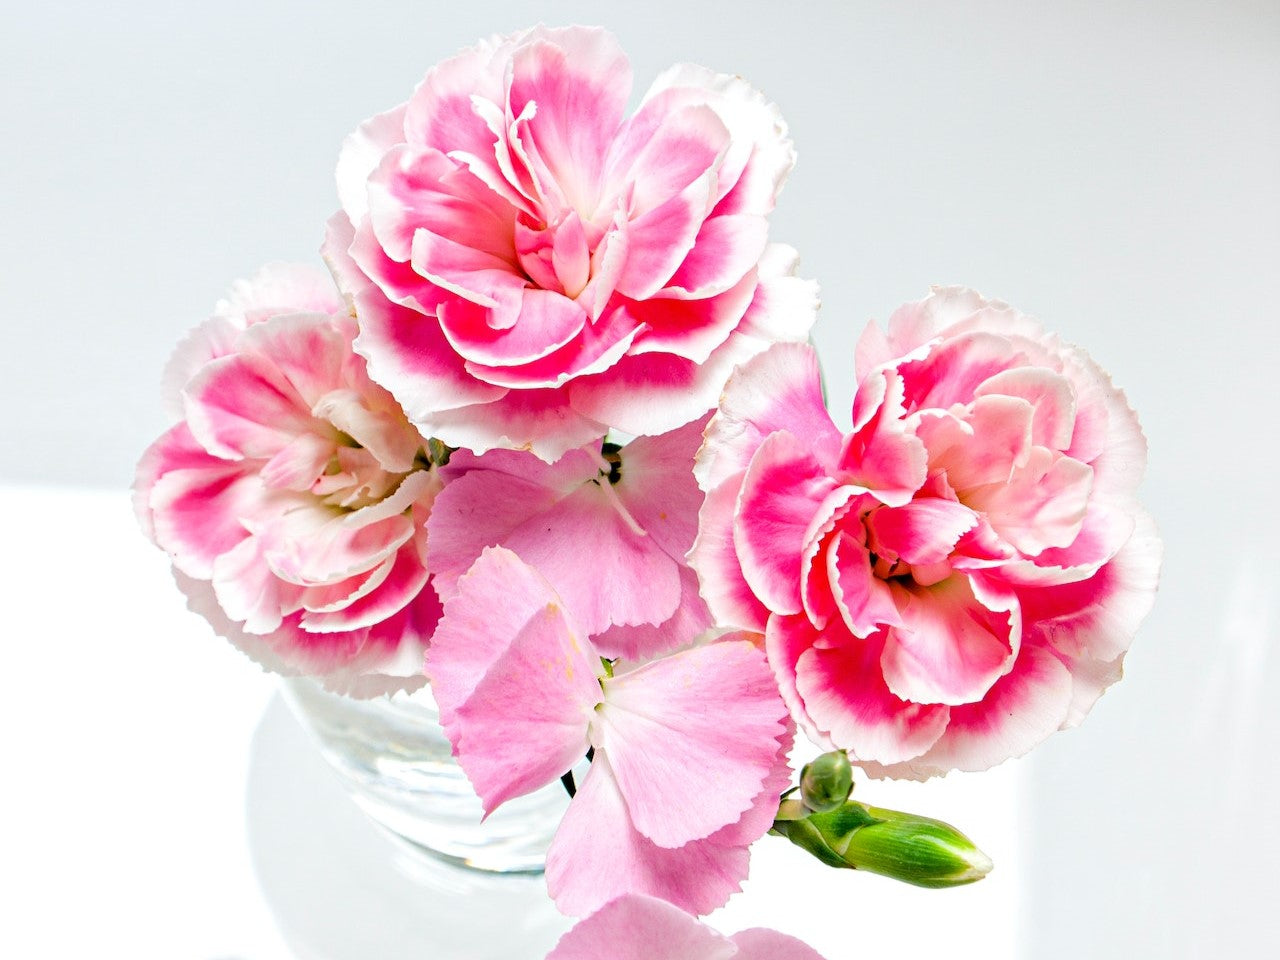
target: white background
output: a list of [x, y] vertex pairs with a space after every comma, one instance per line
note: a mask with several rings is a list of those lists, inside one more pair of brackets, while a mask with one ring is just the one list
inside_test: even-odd
[[404, 897], [399, 914], [368, 894], [380, 881], [327, 876], [296, 847], [264, 867], [263, 829], [245, 832], [272, 797], [297, 800], [296, 816], [278, 821], [323, 845], [342, 809], [289, 789], [303, 766], [262, 787], [263, 744], [289, 744], [288, 718], [267, 709], [272, 684], [183, 613], [156, 557], [132, 530], [123, 494], [139, 452], [162, 428], [156, 381], [171, 344], [204, 316], [229, 282], [271, 259], [312, 259], [334, 200], [331, 171], [340, 139], [364, 117], [402, 100], [429, 65], [484, 34], [545, 22], [601, 22], [620, 34], [641, 87], [671, 61], [691, 60], [744, 75], [782, 105], [801, 157], [774, 218], [774, 237], [794, 244], [825, 291], [817, 338], [837, 408], [852, 397], [851, 350], [861, 325], [939, 283], [965, 283], [1008, 300], [1090, 350], [1127, 390], [1151, 441], [1146, 498], [1168, 542], [1161, 598], [1135, 644], [1126, 677], [1082, 727], [988, 776], [867, 792], [960, 822], [998, 859], [998, 873], [967, 890], [925, 894], [866, 877], [813, 872], [780, 847], [764, 847], [751, 888], [717, 922], [729, 930], [765, 921], [808, 938], [832, 960], [891, 951], [899, 956], [1085, 957], [1257, 955], [1280, 937], [1277, 889], [1280, 726], [1280, 498], [1276, 497], [1280, 343], [1280, 6], [1273, 2], [1029, 3], [503, 2], [5, 3], [0, 20], [0, 323], [0, 483], [7, 515], [0, 562], [6, 690], [0, 704], [6, 769], [0, 875], [6, 909], [0, 952], [23, 956], [233, 957], [344, 956], [341, 930], [369, 956], [454, 957], [430, 939], [466, 910], [425, 911], [434, 896]]

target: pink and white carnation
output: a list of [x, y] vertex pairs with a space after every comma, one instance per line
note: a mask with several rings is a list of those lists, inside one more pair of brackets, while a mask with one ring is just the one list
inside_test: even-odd
[[1153, 523], [1135, 500], [1146, 459], [1145, 439], [1123, 395], [1089, 357], [1010, 307], [967, 290], [948, 287], [896, 311], [885, 334], [872, 323], [859, 343], [852, 431], [842, 434], [824, 408], [816, 356], [807, 346], [778, 346], [737, 370], [708, 429], [696, 472], [707, 494], [692, 558], [712, 613], [719, 623], [765, 634], [768, 657], [795, 717], [818, 742], [843, 748], [875, 775], [924, 778], [954, 769], [980, 770], [1026, 752], [1054, 731], [1078, 723], [1109, 684], [1120, 678], [1124, 654], [1153, 601], [1161, 550]]
[[354, 302], [361, 329], [355, 348], [369, 359], [371, 376], [390, 390], [421, 430], [455, 447], [528, 449], [549, 462], [614, 428], [636, 435], [662, 434], [711, 410], [732, 367], [777, 341], [805, 341], [817, 307], [815, 285], [794, 277], [795, 252], [767, 241], [767, 218], [795, 157], [778, 109], [743, 80], [693, 66], [676, 66], [658, 77], [633, 115], [625, 115], [632, 82], [629, 63], [613, 37], [599, 28], [537, 28], [484, 41], [433, 68], [406, 104], [365, 121], [346, 141], [336, 171], [342, 209], [330, 222], [323, 251], [340, 284]]
[[[690, 912], [706, 913], [724, 903], [748, 873], [749, 845], [769, 829], [790, 776], [786, 760], [792, 731], [763, 652], [752, 642], [732, 635], [647, 662], [605, 661], [550, 583], [509, 549], [486, 548], [447, 601], [425, 664], [444, 728], [487, 813], [506, 801], [541, 788], [573, 770], [590, 751], [592, 759], [547, 854], [549, 892], [562, 912], [579, 917], [628, 892], [656, 896]], [[587, 564], [580, 575], [589, 580], [594, 573]]]
[[572, 450], [550, 466], [526, 451], [491, 451], [481, 456], [456, 451], [448, 467], [451, 481], [435, 500], [428, 525], [435, 589], [444, 601], [457, 594], [459, 580], [488, 546], [502, 546], [512, 551], [546, 578], [563, 602], [573, 623], [592, 639], [604, 657], [652, 657], [687, 644], [714, 625], [700, 596], [697, 577], [684, 559], [697, 533], [698, 512], [703, 498], [692, 471], [705, 419], [656, 437], [641, 437], [622, 447], [600, 444]]
[[580, 922], [562, 938], [545, 960], [728, 960], [824, 960], [819, 954], [801, 941], [773, 930], [755, 928], [726, 937], [663, 900], [637, 895], [628, 895], [615, 900]]
[[355, 323], [321, 270], [275, 265], [233, 289], [232, 297], [180, 346], [166, 376], [166, 389], [181, 405], [183, 418], [146, 450], [137, 470], [134, 505], [144, 530], [171, 558], [179, 585], [216, 630], [270, 670], [315, 676], [336, 692], [369, 695], [420, 686], [422, 652], [440, 614], [440, 603], [427, 583], [426, 521], [443, 479], [423, 451], [427, 444], [389, 394], [368, 379], [364, 360], [352, 351]]

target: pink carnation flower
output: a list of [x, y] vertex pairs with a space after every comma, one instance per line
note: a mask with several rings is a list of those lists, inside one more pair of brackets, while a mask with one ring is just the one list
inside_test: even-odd
[[342, 210], [330, 223], [324, 253], [344, 289], [353, 297], [362, 330], [356, 348], [369, 359], [371, 375], [393, 393], [423, 432], [477, 453], [495, 447], [529, 449], [549, 462], [615, 427], [636, 436], [661, 433], [690, 422], [712, 408], [732, 367], [776, 341], [804, 341], [816, 310], [815, 287], [794, 277], [794, 252], [767, 243], [767, 216], [795, 157], [776, 107], [742, 80], [688, 65], [671, 68], [652, 85], [634, 116], [624, 116], [632, 85], [629, 64], [613, 37], [599, 28], [536, 29], [484, 41], [432, 69], [407, 103], [364, 123], [346, 141], [336, 170]]
[[608, 669], [547, 580], [510, 550], [489, 547], [456, 586], [427, 655], [426, 668], [446, 732], [486, 811], [557, 780], [593, 750], [594, 756], [548, 852], [547, 877], [550, 892], [562, 912], [581, 917], [626, 892], [657, 896], [687, 910], [704, 914], [724, 903], [747, 874], [749, 844], [767, 832], [790, 778], [785, 755], [792, 739], [786, 711], [761, 650], [750, 641], [727, 638], [642, 664], [618, 662]]
[[1123, 395], [1082, 351], [1063, 343], [1011, 308], [963, 289], [941, 289], [893, 314], [886, 337], [873, 323], [859, 343], [852, 432], [841, 435], [823, 406], [816, 355], [806, 346], [780, 346], [737, 371], [708, 429], [696, 472], [708, 494], [691, 560], [700, 574], [707, 602], [719, 622], [766, 633], [769, 659], [795, 715], [818, 741], [843, 747], [877, 775], [927, 777], [953, 769], [980, 770], [1027, 751], [1057, 729], [1076, 724], [1120, 673], [1123, 656], [1153, 600], [1161, 548], [1152, 523], [1134, 499], [1145, 464], [1145, 440]]
[[423, 454], [424, 441], [388, 393], [369, 381], [363, 360], [351, 351], [355, 327], [321, 271], [276, 265], [233, 290], [233, 296], [180, 346], [165, 378], [171, 399], [180, 401], [185, 417], [151, 446], [139, 463], [134, 502], [144, 530], [171, 558], [179, 584], [216, 630], [265, 666], [282, 673], [315, 675], [336, 691], [367, 695], [421, 685], [421, 654], [441, 611], [427, 582], [425, 521], [442, 479]]
[[628, 895], [612, 901], [566, 933], [545, 960], [719, 960], [824, 960], [814, 950], [798, 940], [772, 930], [757, 928], [726, 937], [664, 901], [644, 896]]
[[698, 511], [703, 498], [692, 472], [705, 421], [698, 421], [661, 436], [639, 438], [621, 448], [610, 446], [606, 460], [599, 445], [572, 450], [551, 466], [526, 451], [492, 451], [480, 457], [457, 451], [448, 465], [452, 481], [435, 501], [428, 527], [432, 548], [433, 584], [443, 601], [456, 594], [458, 581], [487, 546], [505, 546], [545, 576], [564, 603], [575, 624], [592, 638], [605, 656], [650, 657], [687, 644], [714, 624], [699, 594], [697, 578], [684, 559], [697, 533]]

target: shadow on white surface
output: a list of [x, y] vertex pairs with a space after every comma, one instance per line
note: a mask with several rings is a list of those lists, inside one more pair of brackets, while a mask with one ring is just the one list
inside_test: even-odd
[[253, 866], [265, 899], [285, 939], [300, 960], [375, 960], [386, 957], [410, 957], [434, 960], [542, 960], [571, 922], [558, 915], [547, 895], [543, 877], [491, 876], [457, 868], [409, 850], [372, 823], [351, 801], [279, 696], [266, 709], [252, 742], [246, 791], [246, 827]]

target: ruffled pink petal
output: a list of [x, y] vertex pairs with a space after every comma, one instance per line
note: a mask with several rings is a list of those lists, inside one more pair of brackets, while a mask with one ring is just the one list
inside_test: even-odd
[[839, 487], [801, 441], [785, 431], [770, 434], [759, 447], [748, 468], [738, 499], [734, 523], [734, 542], [744, 578], [760, 601], [773, 612], [790, 614], [802, 611], [800, 558], [808, 542], [811, 523], [825, 498]]
[[704, 491], [718, 486], [728, 478], [745, 471], [759, 447], [770, 434], [785, 430], [802, 442], [822, 461], [840, 442], [840, 436], [826, 410], [822, 395], [821, 376], [816, 353], [809, 345], [777, 345], [736, 370], [725, 389], [718, 410], [707, 427], [705, 444], [698, 455], [694, 472]]
[[902, 625], [888, 629], [879, 665], [888, 689], [899, 698], [917, 703], [955, 705], [979, 701], [1006, 670], [1017, 651], [1021, 633], [1021, 613], [1015, 597], [1007, 591], [984, 589], [980, 581], [956, 574], [930, 587], [891, 585]]
[[691, 299], [708, 297], [725, 292], [740, 283], [758, 263], [766, 248], [769, 225], [763, 215], [734, 214], [713, 217], [705, 221], [700, 228], [692, 248], [668, 282], [665, 293]]
[[1162, 544], [1152, 518], [1145, 511], [1137, 510], [1132, 534], [1114, 557], [1089, 578], [1077, 582], [1020, 591], [1026, 621], [1033, 634], [1067, 657], [1114, 661], [1126, 652], [1139, 626], [1153, 606], [1162, 556]]
[[882, 502], [892, 506], [904, 505], [925, 482], [928, 471], [928, 457], [924, 443], [905, 428], [901, 420], [901, 381], [892, 371], [878, 371], [860, 384], [855, 399], [853, 411], [854, 430], [844, 440], [840, 456], [839, 470], [844, 481], [867, 488]]
[[684, 103], [709, 103], [731, 132], [731, 142], [718, 174], [719, 198], [715, 211], [717, 215], [744, 213], [768, 213], [797, 158], [778, 107], [739, 76], [716, 73], [704, 67], [681, 63], [661, 73], [645, 95], [637, 118], [649, 111], [670, 110]]
[[592, 418], [566, 406], [563, 391], [547, 389], [507, 390], [501, 398], [491, 402], [422, 414], [415, 422], [425, 435], [433, 436], [452, 446], [467, 448], [478, 454], [497, 449], [527, 450], [548, 463], [556, 462], [568, 452], [600, 438], [608, 429], [607, 423]]
[[1041, 446], [1032, 449], [1026, 464], [1014, 471], [1008, 482], [965, 492], [965, 502], [983, 514], [997, 533], [1026, 556], [1035, 556], [1050, 548], [1070, 546], [1081, 532], [1088, 506], [1093, 482], [1093, 468], [1069, 457], [1052, 453]]
[[426, 586], [429, 574], [415, 545], [411, 543], [401, 547], [394, 556], [385, 578], [360, 596], [354, 597], [337, 609], [322, 611], [307, 609], [300, 622], [304, 629], [313, 632], [328, 632], [371, 627], [391, 617], [410, 603]]
[[605, 701], [592, 736], [597, 748], [606, 752], [636, 829], [660, 846], [670, 848], [703, 838], [738, 820], [751, 806], [774, 765], [786, 713], [763, 654], [748, 641], [724, 641], [676, 654], [604, 681]]
[[405, 141], [432, 147], [444, 152], [462, 150], [477, 155], [492, 154], [493, 144], [492, 132], [475, 105], [476, 98], [500, 105], [505, 99], [503, 70], [511, 51], [524, 35], [488, 38], [433, 67], [407, 102], [404, 120]]
[[738, 327], [753, 299], [758, 284], [754, 272], [749, 272], [726, 291], [703, 299], [686, 299], [659, 295], [646, 301], [626, 301], [626, 311], [634, 323], [646, 325], [630, 354], [660, 352], [682, 357], [698, 363], [705, 362], [714, 350], [724, 344], [733, 330]]
[[743, 575], [734, 540], [734, 515], [744, 473], [727, 479], [708, 493], [699, 514], [699, 533], [688, 555], [689, 562], [698, 575], [702, 594], [716, 622], [722, 625], [763, 633], [769, 614], [768, 609], [761, 603]]
[[323, 270], [310, 264], [274, 262], [262, 266], [251, 278], [238, 280], [232, 284], [226, 298], [219, 300], [215, 307], [214, 317], [224, 319], [237, 328], [243, 330], [277, 315], [296, 313], [313, 313], [332, 314], [342, 309], [341, 299], [330, 278]]
[[1041, 367], [1021, 367], [1003, 371], [989, 378], [975, 388], [975, 396], [1000, 395], [1025, 399], [1032, 407], [1031, 443], [1053, 450], [1065, 450], [1070, 445], [1075, 426], [1076, 410], [1075, 393], [1069, 380], [1055, 371]]
[[580, 210], [594, 210], [600, 201], [605, 160], [623, 116], [631, 88], [631, 67], [613, 35], [599, 28], [573, 27], [558, 29], [536, 28], [513, 57], [507, 104], [511, 115], [519, 116], [531, 102], [538, 106], [527, 127], [538, 157], [570, 206]]
[[253, 354], [236, 354], [217, 359], [205, 365], [189, 382], [185, 393], [187, 422], [192, 433], [206, 450], [225, 459], [258, 458], [269, 459], [285, 447], [300, 433], [325, 430], [310, 414], [310, 406], [271, 361]]
[[916, 499], [899, 507], [883, 507], [872, 512], [866, 520], [871, 537], [871, 548], [881, 559], [900, 559], [911, 564], [934, 564], [947, 560], [961, 537], [976, 526], [978, 517], [971, 508], [954, 501], [930, 497]]
[[944, 411], [930, 411], [919, 419], [915, 432], [928, 448], [930, 469], [945, 471], [949, 485], [957, 491], [964, 491], [990, 484], [1005, 484], [1017, 468], [1027, 462], [1031, 449], [1033, 408], [1029, 402], [1021, 398], [990, 395], [976, 400], [965, 415]]
[[758, 284], [752, 301], [738, 329], [741, 334], [759, 342], [759, 352], [776, 343], [804, 343], [808, 341], [820, 305], [818, 284], [814, 281], [796, 276], [799, 266], [798, 253], [791, 247], [781, 244], [768, 244], [757, 267]]
[[361, 331], [354, 350], [369, 361], [369, 375], [396, 396], [410, 419], [416, 422], [433, 413], [496, 400], [505, 395], [506, 389], [478, 382], [464, 370], [463, 360], [453, 352], [436, 321], [416, 311], [391, 302], [374, 287], [365, 287], [355, 295], [355, 305]]
[[530, 288], [521, 293], [518, 315], [513, 325], [504, 329], [495, 329], [489, 325], [489, 310], [463, 300], [453, 300], [441, 306], [438, 316], [442, 330], [455, 350], [467, 360], [484, 365], [522, 365], [545, 357], [574, 340], [587, 324], [587, 314], [573, 301], [558, 293]]
[[775, 617], [770, 620], [768, 640], [770, 655], [776, 673], [786, 669], [788, 655], [799, 651], [792, 668], [796, 691], [811, 722], [828, 735], [831, 741], [861, 761], [896, 762], [918, 756], [930, 747], [946, 730], [949, 706], [909, 703], [891, 693], [882, 676], [879, 663], [884, 644], [881, 634], [860, 641], [849, 633], [840, 638], [843, 624], [834, 620], [823, 636], [826, 647], [814, 647], [819, 636], [804, 617]]
[[900, 626], [903, 622], [889, 585], [874, 574], [867, 548], [847, 534], [839, 533], [831, 541], [825, 555], [824, 570], [833, 595], [836, 607], [847, 628], [855, 637], [866, 638], [884, 626]]
[[[618, 897], [578, 924], [561, 939], [546, 960], [598, 960], [606, 956], [611, 960], [730, 960], [737, 955], [732, 943], [712, 929], [700, 923], [683, 910], [663, 900], [641, 895], [629, 894]], [[809, 960], [803, 955], [797, 954], [794, 960]], [[768, 954], [759, 954], [760, 960], [767, 960]], [[785, 955], [779, 960], [793, 960]]]
[[623, 894], [640, 894], [660, 898], [690, 913], [703, 914], [717, 908], [739, 889], [750, 864], [747, 846], [717, 843], [713, 837], [672, 849], [660, 847], [640, 834], [631, 824], [631, 819], [606, 755], [597, 753], [548, 850], [546, 869], [548, 889], [560, 911], [571, 916], [584, 916]]
[[1036, 646], [1024, 645], [1011, 672], [999, 679], [980, 702], [950, 708], [950, 719], [945, 733], [928, 752], [908, 763], [881, 768], [869, 767], [867, 772], [873, 776], [920, 779], [941, 775], [950, 770], [975, 771], [985, 770], [1009, 758], [1022, 756], [1065, 724], [1072, 703], [1073, 689], [1071, 674], [1052, 654]]
[[228, 617], [240, 623], [246, 633], [262, 635], [270, 634], [280, 629], [285, 616], [297, 610], [301, 606], [302, 589], [277, 577], [267, 564], [265, 546], [259, 537], [253, 536], [240, 541], [236, 546], [218, 555], [213, 564], [211, 580], [218, 602]]
[[1026, 364], [1028, 357], [1016, 349], [1009, 338], [984, 330], [951, 336], [935, 347], [922, 359], [902, 364], [898, 368], [904, 380], [904, 404], [909, 411], [929, 408], [946, 409], [957, 403], [964, 404], [971, 402], [983, 382], [1009, 368]]
[[182, 394], [191, 378], [210, 361], [234, 352], [243, 327], [229, 317], [213, 316], [191, 330], [175, 348], [166, 364], [161, 381], [161, 398], [165, 414], [175, 421], [185, 416], [185, 402]]
[[146, 532], [170, 557], [177, 568], [192, 577], [208, 579], [216, 556], [231, 549], [249, 534], [243, 520], [258, 516], [263, 484], [250, 467], [241, 462], [224, 460], [209, 455], [193, 438], [185, 424], [174, 425], [147, 450], [139, 464], [135, 485], [135, 509]]
[[339, 155], [336, 171], [337, 192], [343, 211], [350, 221], [357, 222], [363, 218], [368, 209], [367, 183], [370, 175], [378, 166], [384, 155], [396, 145], [404, 142], [404, 121], [406, 105], [402, 104], [389, 111], [374, 116], [363, 122], [343, 142]]
[[241, 336], [237, 344], [238, 352], [262, 357], [284, 378], [309, 410], [343, 381], [344, 370], [351, 357], [351, 343], [356, 327], [346, 318], [312, 314], [285, 314], [254, 325]]

